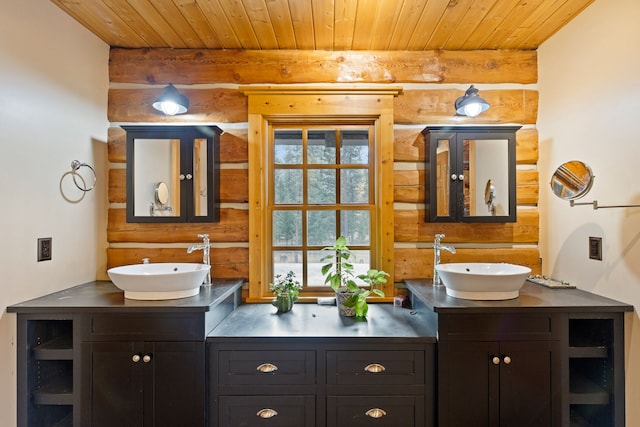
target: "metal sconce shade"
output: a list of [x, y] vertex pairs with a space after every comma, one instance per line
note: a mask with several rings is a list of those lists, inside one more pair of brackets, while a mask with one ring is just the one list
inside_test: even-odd
[[165, 87], [162, 94], [156, 99], [152, 105], [155, 109], [162, 112], [167, 115], [171, 115], [182, 114], [186, 112], [189, 106], [189, 101], [187, 97], [179, 93], [177, 89], [171, 84]]
[[463, 115], [470, 117], [476, 117], [481, 113], [489, 109], [490, 104], [478, 95], [478, 90], [472, 84], [469, 89], [465, 92], [464, 96], [458, 98], [455, 102], [456, 114]]

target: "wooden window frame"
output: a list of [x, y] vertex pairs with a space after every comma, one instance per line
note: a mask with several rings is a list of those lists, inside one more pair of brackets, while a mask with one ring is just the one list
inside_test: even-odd
[[372, 249], [372, 267], [384, 270], [392, 277], [382, 288], [386, 301], [391, 300], [394, 294], [394, 260], [393, 151], [393, 109], [394, 97], [400, 94], [402, 89], [398, 87], [344, 87], [335, 85], [331, 87], [293, 86], [268, 86], [264, 87], [250, 86], [240, 88], [248, 97], [249, 187], [249, 289], [248, 302], [264, 302], [274, 297], [268, 289], [270, 267], [267, 265], [269, 244], [266, 240], [271, 234], [268, 229], [267, 212], [268, 183], [266, 178], [269, 170], [269, 124], [278, 122], [295, 123], [334, 124], [347, 123], [361, 124], [367, 121], [373, 123], [375, 147], [375, 196], [376, 222], [374, 226], [376, 247]]

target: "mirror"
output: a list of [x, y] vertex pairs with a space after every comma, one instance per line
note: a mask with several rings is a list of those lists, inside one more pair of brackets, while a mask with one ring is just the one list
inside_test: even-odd
[[553, 193], [558, 197], [565, 200], [573, 200], [581, 198], [589, 192], [593, 184], [594, 178], [592, 171], [588, 165], [580, 161], [569, 161], [559, 166], [553, 175], [551, 179], [550, 185]]
[[515, 132], [519, 127], [429, 127], [423, 132], [428, 142], [427, 166], [430, 182], [427, 197], [430, 222], [512, 222], [516, 220], [515, 171]]
[[217, 220], [219, 173], [218, 163], [219, 137], [221, 130], [214, 126], [123, 126], [127, 133], [127, 222], [209, 222]]

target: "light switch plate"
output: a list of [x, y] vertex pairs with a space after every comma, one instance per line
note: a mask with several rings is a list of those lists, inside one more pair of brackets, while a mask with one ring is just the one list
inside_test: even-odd
[[589, 237], [589, 258], [596, 260], [602, 260], [602, 238], [598, 237]]
[[52, 259], [52, 240], [51, 236], [46, 238], [38, 238], [37, 253], [37, 258], [38, 262], [50, 260]]

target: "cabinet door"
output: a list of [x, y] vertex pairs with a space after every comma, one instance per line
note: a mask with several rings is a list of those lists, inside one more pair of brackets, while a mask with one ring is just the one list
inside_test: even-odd
[[142, 353], [142, 345], [131, 342], [106, 342], [104, 343], [83, 343], [83, 369], [84, 387], [83, 398], [83, 425], [95, 427], [117, 427], [143, 426], [143, 376], [142, 361], [134, 362], [132, 356]]
[[157, 342], [144, 344], [145, 349], [144, 354], [151, 356], [151, 361], [144, 366], [145, 395], [145, 414], [151, 413], [154, 421], [148, 425], [159, 427], [191, 426], [196, 427], [205, 425], [205, 377], [204, 342]]
[[192, 426], [204, 426], [205, 418], [205, 397], [204, 342], [158, 342], [154, 343], [132, 342], [105, 342], [103, 343], [84, 343], [83, 348], [83, 364], [85, 383], [83, 425], [95, 427], [130, 427], [151, 426], [157, 427]]
[[500, 347], [501, 358], [500, 373], [500, 425], [505, 426], [519, 425], [523, 427], [528, 426], [535, 427], [560, 425], [560, 415], [561, 388], [558, 381], [560, 364], [558, 351], [554, 351], [555, 342], [501, 342]]
[[440, 426], [505, 426], [532, 427], [560, 425], [560, 405], [552, 402], [560, 402], [561, 392], [559, 381], [559, 353], [556, 349], [558, 344], [550, 341], [528, 341], [524, 342], [461, 342], [443, 343], [439, 345], [438, 378]]
[[438, 386], [439, 426], [444, 427], [471, 426], [478, 427], [499, 426], [499, 391], [500, 369], [499, 365], [494, 365], [491, 360], [492, 355], [499, 355], [500, 351], [498, 342], [453, 342], [438, 344]]

